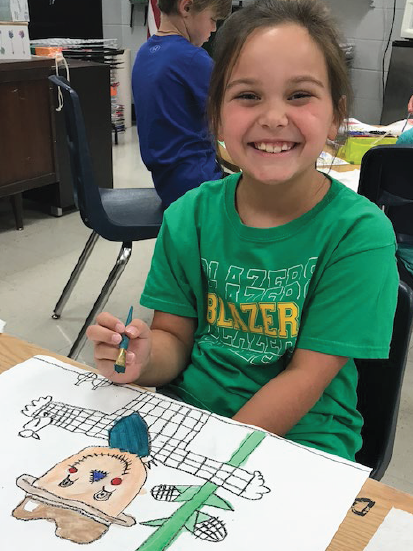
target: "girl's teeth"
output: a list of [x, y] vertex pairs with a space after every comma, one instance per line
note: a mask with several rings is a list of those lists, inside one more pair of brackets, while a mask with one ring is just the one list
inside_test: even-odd
[[267, 144], [263, 142], [259, 143], [256, 143], [256, 148], [262, 151], [264, 151], [270, 153], [278, 153], [282, 151], [286, 151], [291, 149], [292, 146], [290, 144], [284, 143], [281, 145], [277, 145]]

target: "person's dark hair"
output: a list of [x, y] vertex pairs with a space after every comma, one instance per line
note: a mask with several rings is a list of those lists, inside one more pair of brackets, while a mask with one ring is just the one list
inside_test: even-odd
[[[221, 109], [226, 87], [233, 69], [238, 59], [243, 46], [251, 33], [260, 28], [265, 28], [287, 24], [295, 24], [305, 28], [323, 53], [327, 67], [334, 112], [338, 122], [342, 123], [347, 113], [352, 97], [352, 93], [344, 54], [340, 46], [340, 34], [326, 6], [319, 0], [257, 0], [252, 4], [239, 10], [228, 18], [217, 33], [214, 45], [214, 56], [215, 64], [211, 79], [208, 106], [208, 112], [211, 131], [214, 136], [218, 136]], [[282, 55], [281, 51], [275, 55]]]
[[[195, 11], [200, 12], [205, 9], [210, 8], [214, 10], [216, 15], [217, 19], [224, 19], [230, 14], [232, 5], [232, 0], [192, 0], [192, 4]], [[174, 14], [178, 13], [177, 8], [179, 0], [158, 0], [158, 6], [161, 12], [165, 13], [167, 15]]]

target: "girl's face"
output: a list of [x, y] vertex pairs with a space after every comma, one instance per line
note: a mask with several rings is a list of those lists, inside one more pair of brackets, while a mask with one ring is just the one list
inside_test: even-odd
[[201, 46], [209, 40], [211, 33], [216, 31], [216, 22], [217, 24], [215, 9], [207, 8], [199, 12], [192, 8], [186, 13], [185, 21], [186, 29], [191, 43], [196, 46]]
[[293, 24], [286, 24], [280, 26], [255, 30], [248, 38], [229, 78], [222, 105], [220, 129], [218, 138], [225, 141], [226, 147], [232, 159], [243, 171], [243, 180], [274, 185], [285, 182], [300, 181], [315, 175], [315, 163], [328, 138], [333, 139], [337, 131], [337, 122], [334, 116], [326, 63], [322, 52], [303, 27]]

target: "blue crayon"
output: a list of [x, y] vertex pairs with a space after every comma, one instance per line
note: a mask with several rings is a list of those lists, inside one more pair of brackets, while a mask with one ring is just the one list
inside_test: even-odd
[[[129, 342], [129, 338], [124, 334], [121, 342], [119, 346], [120, 351], [118, 357], [114, 366], [114, 370], [118, 373], [124, 373], [126, 369], [126, 351], [128, 347]], [[133, 306], [131, 306], [125, 323], [125, 327], [131, 323], [133, 314]]]

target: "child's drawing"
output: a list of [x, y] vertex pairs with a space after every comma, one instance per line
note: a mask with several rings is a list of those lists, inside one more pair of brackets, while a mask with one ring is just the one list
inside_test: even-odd
[[35, 357], [0, 375], [0, 416], [7, 453], [0, 454], [0, 468], [5, 475], [0, 486], [0, 524], [2, 528], [2, 549], [17, 551], [55, 551], [83, 546], [104, 551], [205, 551], [214, 547], [223, 551], [267, 549], [270, 540], [274, 549], [318, 551], [326, 548], [367, 477], [368, 470], [358, 465], [288, 441], [271, 434], [129, 385], [101, 384], [104, 379], [46, 357]]
[[10, 40], [11, 47], [12, 51], [13, 56], [15, 52], [14, 51], [14, 45], [13, 41], [14, 35], [13, 31], [10, 30], [8, 33]]
[[86, 373], [77, 375], [77, 381], [74, 386], [79, 386], [83, 383], [90, 382], [92, 386], [93, 390], [95, 390], [100, 387], [111, 386], [113, 383], [107, 379], [100, 377], [95, 373], [87, 371], [84, 372]]
[[28, 404], [22, 413], [31, 418], [23, 427], [20, 436], [39, 439], [39, 431], [50, 424], [72, 432], [83, 433], [89, 436], [106, 439], [109, 431], [116, 421], [135, 412], [139, 413], [148, 426], [151, 443], [151, 459], [168, 467], [172, 467], [212, 482], [226, 490], [247, 499], [259, 499], [269, 491], [260, 472], [251, 473], [239, 467], [196, 454], [188, 449], [191, 442], [201, 431], [211, 416], [209, 412], [198, 410], [181, 403], [166, 400], [153, 393], [136, 391], [138, 397], [110, 415], [96, 410], [81, 408], [60, 402], [55, 402], [51, 396], [41, 397]]
[[[135, 525], [135, 518], [122, 513], [126, 506], [141, 492], [147, 476], [147, 467], [145, 459], [149, 453], [147, 427], [137, 414], [133, 414], [115, 424], [109, 433], [109, 447], [89, 447], [63, 460], [37, 479], [33, 476], [25, 474], [17, 478], [17, 484], [26, 494], [25, 498], [13, 511], [13, 517], [23, 520], [45, 519], [56, 523], [56, 536], [78, 543], [89, 543], [101, 537], [112, 523], [127, 527]], [[133, 436], [125, 439], [125, 434]]]
[[[24, 426], [19, 436], [40, 439], [38, 432], [50, 424], [72, 431], [100, 438], [109, 438], [109, 448], [99, 447], [87, 448], [59, 463], [38, 479], [29, 475], [21, 475], [16, 483], [27, 495], [13, 512], [13, 516], [21, 520], [46, 519], [56, 522], [56, 536], [78, 543], [90, 543], [103, 535], [112, 523], [131, 527], [136, 521], [122, 511], [140, 493], [146, 478], [147, 462], [151, 459], [208, 480], [201, 486], [176, 486], [158, 485], [150, 491], [155, 500], [182, 503], [181, 507], [169, 517], [150, 520], [140, 523], [157, 529], [138, 549], [143, 551], [153, 549], [153, 539], [157, 542], [157, 551], [166, 550], [184, 530], [201, 539], [212, 542], [223, 541], [227, 534], [225, 523], [217, 517], [201, 511], [204, 506], [230, 511], [234, 510], [229, 502], [214, 493], [220, 487], [247, 499], [259, 499], [268, 491], [260, 472], [250, 473], [240, 468], [265, 437], [264, 433], [251, 431], [226, 463], [192, 453], [187, 448], [192, 439], [200, 432], [211, 414], [193, 409], [183, 404], [167, 401], [154, 394], [137, 392], [138, 397], [123, 408], [109, 415], [95, 410], [88, 410], [53, 401], [51, 396], [41, 397], [25, 407], [23, 413], [32, 418]], [[75, 387], [84, 382], [92, 382], [93, 388], [99, 388], [92, 373], [76, 377]]]

